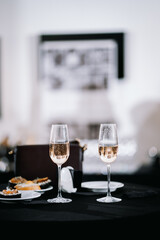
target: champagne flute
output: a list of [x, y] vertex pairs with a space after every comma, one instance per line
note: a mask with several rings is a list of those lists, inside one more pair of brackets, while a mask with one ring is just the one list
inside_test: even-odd
[[72, 199], [62, 197], [61, 184], [61, 165], [65, 163], [68, 160], [70, 152], [69, 136], [68, 131], [68, 126], [65, 124], [52, 124], [51, 129], [50, 135], [49, 150], [49, 154], [52, 161], [56, 164], [57, 164], [58, 170], [58, 193], [56, 198], [48, 199], [47, 201], [50, 203], [67, 203], [72, 201]]
[[118, 151], [118, 140], [117, 129], [116, 124], [112, 123], [108, 123], [110, 124], [100, 124], [99, 137], [98, 144], [98, 148], [100, 159], [107, 164], [107, 195], [104, 197], [103, 197], [96, 199], [99, 202], [109, 203], [118, 202], [122, 200], [120, 198], [112, 197], [110, 189], [110, 172], [111, 174], [110, 164], [116, 160]]

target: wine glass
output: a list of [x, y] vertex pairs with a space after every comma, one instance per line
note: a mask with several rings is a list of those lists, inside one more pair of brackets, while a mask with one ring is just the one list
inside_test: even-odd
[[48, 199], [47, 201], [50, 203], [67, 203], [72, 201], [72, 199], [62, 197], [61, 184], [61, 165], [65, 163], [68, 160], [70, 152], [70, 147], [68, 130], [68, 126], [65, 124], [52, 124], [51, 129], [50, 135], [49, 150], [49, 155], [52, 161], [56, 164], [57, 164], [58, 170], [58, 193], [56, 198]]
[[107, 195], [104, 197], [103, 197], [96, 199], [99, 202], [109, 203], [118, 202], [122, 200], [120, 198], [112, 197], [110, 189], [110, 172], [111, 174], [110, 164], [116, 160], [118, 151], [118, 140], [117, 129], [116, 124], [112, 123], [108, 123], [110, 124], [100, 124], [99, 134], [98, 147], [99, 155], [101, 160], [107, 164]]

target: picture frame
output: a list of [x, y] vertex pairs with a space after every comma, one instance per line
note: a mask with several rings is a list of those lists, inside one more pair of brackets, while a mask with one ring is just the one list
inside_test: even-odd
[[111, 33], [96, 33], [52, 34], [43, 34], [39, 36], [38, 73], [38, 78], [45, 86], [49, 88], [58, 90], [66, 88], [67, 89], [88, 90], [107, 89], [109, 79], [115, 78], [119, 80], [123, 79], [125, 75], [125, 68], [124, 64], [125, 60], [124, 51], [124, 40], [125, 34], [122, 32], [115, 32]]

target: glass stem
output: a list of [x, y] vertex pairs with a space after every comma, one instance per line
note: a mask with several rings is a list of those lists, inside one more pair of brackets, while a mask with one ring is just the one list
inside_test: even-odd
[[110, 186], [110, 164], [107, 164], [107, 178], [108, 182], [107, 191], [107, 197], [111, 197]]
[[61, 192], [61, 165], [58, 165], [58, 192], [57, 196], [58, 198], [62, 197]]

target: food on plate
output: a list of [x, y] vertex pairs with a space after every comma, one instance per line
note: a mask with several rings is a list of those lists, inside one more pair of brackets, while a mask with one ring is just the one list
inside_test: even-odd
[[41, 188], [38, 184], [34, 183], [32, 182], [34, 181], [27, 181], [27, 182], [20, 184], [15, 185], [14, 188], [18, 190], [41, 190]]
[[9, 187], [14, 188], [15, 185], [20, 184], [27, 182], [27, 179], [21, 176], [17, 176], [12, 178], [9, 180]]
[[8, 184], [10, 188], [14, 188], [18, 190], [38, 190], [45, 189], [50, 186], [51, 180], [47, 177], [38, 177], [32, 180], [29, 180], [21, 176], [16, 176], [12, 178], [8, 181]]
[[5, 189], [1, 191], [0, 192], [0, 198], [21, 198], [21, 192], [20, 192], [16, 189], [12, 189], [9, 188]]
[[37, 178], [33, 180], [33, 184], [34, 183], [38, 184], [41, 188], [42, 189], [49, 187], [50, 183], [51, 185], [51, 181], [48, 177], [44, 177], [42, 178]]

